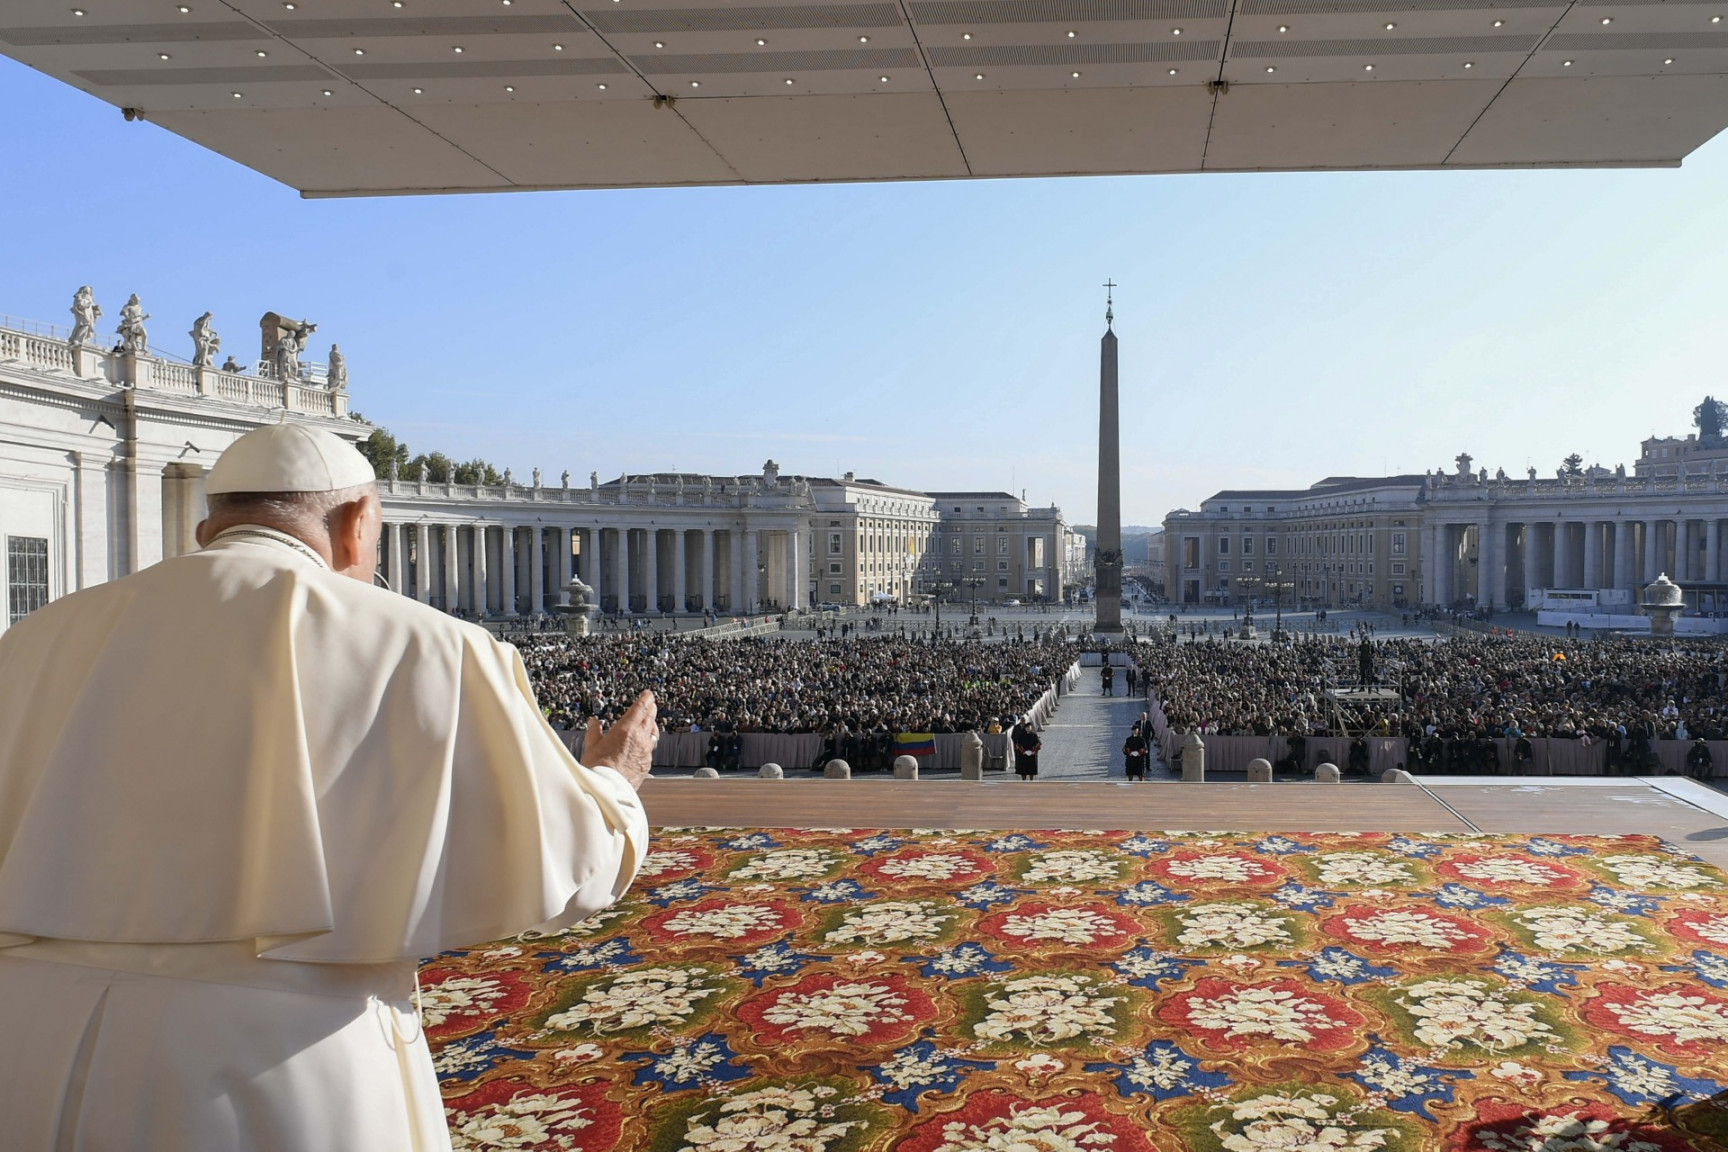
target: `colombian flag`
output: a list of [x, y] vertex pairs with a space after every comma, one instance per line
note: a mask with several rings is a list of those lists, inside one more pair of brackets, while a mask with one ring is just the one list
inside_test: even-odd
[[917, 757], [934, 755], [936, 751], [933, 733], [908, 733], [903, 732], [894, 734], [895, 754]]

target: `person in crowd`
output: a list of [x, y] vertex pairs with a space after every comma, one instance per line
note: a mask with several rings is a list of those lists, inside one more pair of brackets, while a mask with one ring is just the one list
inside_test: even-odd
[[1140, 781], [1145, 779], [1147, 762], [1149, 757], [1149, 744], [1137, 725], [1131, 729], [1122, 749], [1125, 760], [1125, 774], [1130, 781]]
[[1688, 751], [1686, 759], [1687, 773], [1692, 778], [1702, 780], [1710, 778], [1713, 773], [1713, 756], [1704, 737], [1698, 737]]
[[1030, 781], [1038, 775], [1038, 756], [1042, 746], [1041, 740], [1036, 730], [1029, 721], [1023, 720], [1013, 728], [1012, 742], [1015, 754], [1015, 772], [1023, 780]]

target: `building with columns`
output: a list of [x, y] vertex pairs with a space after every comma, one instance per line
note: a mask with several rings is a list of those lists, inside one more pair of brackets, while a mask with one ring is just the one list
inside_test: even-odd
[[[567, 472], [552, 486], [536, 472], [529, 484], [463, 485], [396, 476], [379, 481], [385, 521], [378, 571], [391, 588], [443, 609], [477, 618], [537, 614], [557, 604], [571, 575], [581, 575], [607, 611], [747, 613], [917, 597], [941, 578], [937, 532], [950, 515], [1006, 543], [1010, 568], [991, 575], [979, 599], [1025, 598], [1034, 586], [1059, 592], [1075, 571], [1050, 558], [1072, 556], [1072, 535], [1057, 508], [1034, 509], [1002, 493], [945, 494], [950, 513], [936, 496], [865, 479], [783, 476], [772, 460], [757, 475], [633, 474], [573, 487]], [[346, 371], [269, 354], [250, 366], [189, 364], [148, 346], [101, 351], [91, 333], [0, 317], [0, 536], [6, 551], [6, 612], [0, 628], [54, 598], [195, 549], [193, 530], [205, 513], [204, 476], [226, 445], [254, 427], [281, 420], [305, 421], [357, 442], [372, 429], [349, 415]]]
[[1030, 602], [1058, 599], [1086, 582], [1083, 539], [1071, 531], [1058, 507], [1034, 507], [1023, 499], [1001, 491], [931, 492], [930, 496], [941, 519], [938, 548], [939, 560], [931, 569], [943, 583], [975, 588], [980, 600], [1000, 601], [1012, 598]]

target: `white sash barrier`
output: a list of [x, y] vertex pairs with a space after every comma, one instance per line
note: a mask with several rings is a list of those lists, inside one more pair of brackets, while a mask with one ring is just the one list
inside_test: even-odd
[[[755, 769], [766, 763], [777, 763], [789, 771], [806, 769], [816, 764], [824, 749], [824, 736], [813, 733], [743, 733], [739, 758], [740, 769]], [[705, 766], [710, 732], [664, 732], [652, 758], [654, 767], [693, 768]], [[964, 733], [941, 733], [934, 736], [936, 751], [934, 756], [920, 758], [922, 768], [959, 770]], [[1013, 768], [1013, 752], [1007, 734], [981, 734], [987, 763], [995, 763], [994, 758], [1001, 757], [1006, 768]], [[580, 759], [585, 739], [583, 731], [569, 730], [557, 733], [566, 746]]]

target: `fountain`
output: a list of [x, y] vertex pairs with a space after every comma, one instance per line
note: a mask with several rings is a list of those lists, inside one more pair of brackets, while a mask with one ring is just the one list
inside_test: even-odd
[[574, 575], [562, 590], [564, 602], [554, 606], [552, 611], [564, 617], [566, 630], [569, 635], [584, 636], [589, 635], [593, 618], [600, 612], [598, 605], [592, 602], [594, 589], [582, 582], [579, 575]]
[[1663, 574], [1645, 588], [1641, 607], [1650, 619], [1652, 636], [1670, 638], [1674, 635], [1674, 617], [1684, 610], [1682, 589]]

